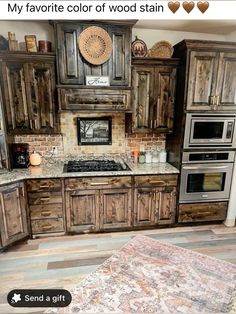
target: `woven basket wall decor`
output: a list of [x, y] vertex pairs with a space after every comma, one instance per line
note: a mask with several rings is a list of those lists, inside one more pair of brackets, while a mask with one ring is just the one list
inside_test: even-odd
[[155, 43], [151, 49], [149, 49], [148, 54], [149, 57], [169, 58], [171, 58], [171, 57], [173, 53], [173, 48], [171, 44], [167, 41], [161, 41], [156, 43]]
[[102, 28], [96, 26], [92, 26], [87, 28], [83, 31], [82, 32], [79, 37], [78, 40], [79, 49], [81, 53], [85, 60], [94, 65], [100, 65], [107, 61], [110, 57], [112, 52], [112, 40], [108, 33]]

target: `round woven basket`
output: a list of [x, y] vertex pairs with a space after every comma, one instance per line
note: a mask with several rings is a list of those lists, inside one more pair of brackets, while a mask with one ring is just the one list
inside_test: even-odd
[[79, 48], [81, 53], [85, 60], [94, 65], [98, 65], [102, 64], [107, 61], [110, 57], [112, 52], [112, 41], [110, 36], [109, 35], [103, 28], [95, 26], [93, 26], [86, 28], [80, 35], [78, 41]]
[[171, 44], [167, 41], [161, 41], [156, 43], [155, 43], [151, 49], [149, 49], [148, 54], [149, 57], [169, 58], [171, 58], [171, 57], [173, 53], [173, 48]]

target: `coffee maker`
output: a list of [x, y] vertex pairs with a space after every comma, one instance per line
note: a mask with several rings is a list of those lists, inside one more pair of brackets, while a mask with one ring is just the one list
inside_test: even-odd
[[11, 145], [10, 143], [11, 159], [12, 168], [27, 168], [29, 165], [29, 144], [25, 143], [12, 143]]

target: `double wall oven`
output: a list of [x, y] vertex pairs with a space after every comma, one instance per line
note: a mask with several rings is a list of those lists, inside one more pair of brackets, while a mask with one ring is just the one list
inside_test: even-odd
[[186, 118], [181, 173], [179, 203], [205, 202], [212, 201], [222, 201], [230, 199], [229, 198], [235, 154], [236, 142], [236, 114], [219, 114], [187, 113]]

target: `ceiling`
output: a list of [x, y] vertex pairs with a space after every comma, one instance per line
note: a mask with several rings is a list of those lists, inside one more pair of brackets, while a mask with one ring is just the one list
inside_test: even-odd
[[216, 34], [220, 34], [225, 35], [230, 33], [236, 31], [236, 20], [200, 20], [202, 21], [196, 20], [137, 20], [139, 21], [135, 24], [135, 28], [155, 29], [170, 30], [189, 32], [207, 33]]

